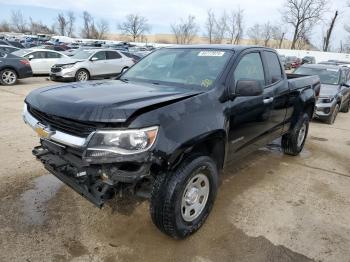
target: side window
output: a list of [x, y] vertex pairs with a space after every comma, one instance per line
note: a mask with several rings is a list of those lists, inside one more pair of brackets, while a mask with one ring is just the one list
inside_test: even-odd
[[108, 51], [106, 52], [107, 54], [107, 59], [120, 59], [121, 57], [121, 56], [118, 52], [112, 51]]
[[35, 52], [25, 55], [26, 59], [27, 58], [32, 55], [33, 55], [33, 59], [45, 59], [46, 57], [46, 52], [40, 51], [36, 52]]
[[347, 74], [346, 70], [341, 70], [340, 83], [346, 83], [347, 81], [347, 75], [345, 74]]
[[47, 58], [60, 58], [63, 56], [61, 54], [53, 52], [47, 52]]
[[283, 79], [283, 74], [278, 57], [274, 52], [266, 51], [264, 51], [265, 56], [267, 64], [270, 74], [270, 78], [268, 82], [270, 84], [276, 83], [277, 82]]
[[234, 72], [234, 78], [235, 84], [240, 80], [256, 80], [260, 82], [264, 87], [265, 85], [265, 81], [264, 70], [260, 54], [258, 53], [250, 53], [242, 57]]
[[95, 57], [96, 57], [98, 61], [99, 60], [106, 60], [106, 52], [105, 51], [101, 51], [96, 53], [94, 53], [96, 54], [92, 56]]

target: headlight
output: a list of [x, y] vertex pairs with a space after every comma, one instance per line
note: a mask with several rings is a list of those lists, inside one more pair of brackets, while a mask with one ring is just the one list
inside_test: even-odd
[[158, 131], [158, 127], [158, 126], [141, 129], [117, 130], [103, 130], [95, 132], [91, 138], [88, 144], [87, 149], [85, 153], [85, 157], [89, 158], [96, 157], [112, 157], [116, 155], [128, 155], [140, 153], [146, 151], [150, 149], [154, 143], [156, 139]]
[[61, 66], [63, 70], [64, 69], [67, 69], [72, 67], [76, 64], [69, 64]]
[[322, 97], [317, 100], [321, 103], [331, 103], [334, 99], [334, 97]]

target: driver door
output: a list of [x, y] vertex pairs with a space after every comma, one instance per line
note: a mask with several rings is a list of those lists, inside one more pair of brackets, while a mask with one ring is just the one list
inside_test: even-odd
[[[90, 62], [90, 72], [92, 76], [106, 75], [108, 74], [109, 66], [107, 61], [106, 52], [104, 51], [98, 51], [91, 57]], [[97, 59], [95, 60], [92, 59]]]
[[[270, 123], [271, 119], [270, 115], [272, 106], [271, 91], [267, 88], [265, 88], [263, 94], [258, 96], [251, 96], [247, 97], [241, 96], [235, 97], [230, 103], [229, 134], [228, 140], [229, 144], [228, 148], [229, 152], [228, 156], [228, 160], [236, 159], [238, 154], [240, 155], [253, 151], [262, 146], [265, 142], [269, 132]], [[231, 73], [231, 77], [230, 85], [236, 86], [238, 80], [255, 80], [259, 82], [265, 87], [267, 86], [267, 76], [263, 66], [262, 53], [258, 51], [254, 51], [243, 54], [240, 58], [238, 62]]]

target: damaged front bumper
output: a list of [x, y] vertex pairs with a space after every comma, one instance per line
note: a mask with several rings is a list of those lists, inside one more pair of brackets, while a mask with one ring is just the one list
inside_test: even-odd
[[127, 162], [121, 163], [92, 165], [88, 163], [81, 158], [76, 150], [52, 141], [41, 139], [41, 145], [34, 148], [32, 152], [34, 156], [43, 163], [45, 168], [59, 179], [98, 207], [102, 207], [104, 203], [122, 190], [128, 187], [133, 188], [143, 179], [149, 177], [151, 162], [149, 161], [143, 162], [143, 161], [131, 163]]

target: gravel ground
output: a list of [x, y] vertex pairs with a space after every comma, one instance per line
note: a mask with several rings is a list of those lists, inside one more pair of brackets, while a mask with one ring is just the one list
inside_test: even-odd
[[34, 88], [55, 84], [42, 77], [21, 80], [17, 86], [0, 88], [0, 261], [192, 261], [196, 262], [219, 261], [327, 261], [350, 262], [350, 114], [340, 113], [336, 122], [333, 126], [314, 121], [311, 125], [306, 147], [300, 157], [291, 157], [283, 155], [277, 142], [252, 154], [242, 163], [230, 164], [222, 175], [222, 184], [213, 210], [207, 221], [200, 231], [186, 240], [178, 241], [169, 238], [158, 231], [149, 218], [147, 202], [125, 201], [112, 203], [100, 210], [88, 202], [47, 172], [31, 154], [31, 149], [38, 144], [38, 138], [22, 121], [21, 112], [25, 95]]

